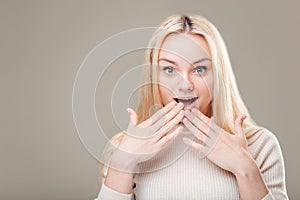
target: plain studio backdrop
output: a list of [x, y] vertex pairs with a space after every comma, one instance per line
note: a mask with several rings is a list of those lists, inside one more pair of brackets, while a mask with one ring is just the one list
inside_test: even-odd
[[[64, 0], [46, 1], [7, 1], [0, 2], [0, 43], [1, 47], [0, 60], [1, 113], [0, 176], [0, 200], [24, 199], [74, 200], [91, 199], [97, 196], [98, 165], [96, 159], [90, 154], [82, 143], [75, 127], [72, 111], [72, 92], [76, 74], [83, 60], [96, 45], [115, 34], [132, 28], [156, 26], [169, 15], [185, 13], [202, 15], [214, 23], [225, 40], [241, 94], [252, 116], [258, 124], [271, 130], [277, 137], [281, 145], [286, 167], [286, 177], [288, 193], [291, 199], [299, 199], [299, 142], [300, 138], [298, 129], [299, 121], [299, 73], [300, 19], [298, 9], [300, 5], [298, 1], [210, 1], [199, 0], [175, 1], [68, 1]], [[138, 51], [122, 57], [114, 62], [112, 68], [103, 77], [101, 87], [96, 88], [96, 108], [99, 120], [109, 134], [114, 134], [119, 130], [111, 115], [110, 109], [111, 93], [113, 87], [126, 68], [141, 64], [143, 60], [143, 51]], [[126, 124], [128, 119], [124, 110], [120, 110], [119, 119], [124, 120], [117, 123]], [[129, 99], [117, 98], [120, 104]], [[141, 80], [137, 77], [134, 81]]]

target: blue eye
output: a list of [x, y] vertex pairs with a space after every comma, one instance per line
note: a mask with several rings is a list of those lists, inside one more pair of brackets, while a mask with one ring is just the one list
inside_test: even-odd
[[174, 69], [171, 67], [164, 67], [163, 70], [164, 71], [168, 74], [170, 74], [174, 73]]
[[194, 71], [199, 74], [203, 74], [207, 69], [207, 67], [203, 66], [198, 66], [200, 67], [196, 67]]

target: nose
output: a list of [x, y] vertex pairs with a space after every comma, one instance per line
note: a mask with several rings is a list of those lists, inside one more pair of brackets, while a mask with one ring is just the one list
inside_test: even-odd
[[191, 90], [191, 92], [194, 88], [194, 85], [192, 81], [190, 76], [186, 73], [182, 74], [181, 73], [181, 77], [179, 82], [179, 86], [180, 90], [184, 91]]

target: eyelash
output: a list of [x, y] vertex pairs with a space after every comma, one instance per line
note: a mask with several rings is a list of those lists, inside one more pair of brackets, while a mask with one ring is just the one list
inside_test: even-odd
[[[163, 70], [165, 72], [168, 74], [172, 73], [174, 70], [175, 69], [172, 67], [164, 67]], [[205, 66], [199, 66], [195, 68], [193, 72], [198, 71], [196, 70], [199, 69], [204, 69], [205, 71], [203, 72], [198, 73], [196, 72], [197, 74], [201, 74], [205, 73], [206, 69], [207, 71], [207, 67]], [[167, 72], [167, 70], [173, 70], [172, 72]]]
[[168, 70], [174, 70], [174, 68], [172, 67], [164, 67], [163, 70], [165, 72], [168, 74], [171, 74], [166, 71]]

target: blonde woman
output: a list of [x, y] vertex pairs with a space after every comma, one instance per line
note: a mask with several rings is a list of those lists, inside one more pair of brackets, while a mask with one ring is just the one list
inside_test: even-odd
[[[275, 136], [267, 129], [257, 126], [251, 118], [239, 93], [225, 45], [217, 29], [206, 19], [200, 16], [173, 15], [167, 18], [156, 31], [150, 41], [145, 61], [149, 67], [145, 67], [144, 76], [145, 85], [141, 90], [140, 100], [137, 114], [132, 108], [128, 109], [130, 124], [126, 130], [114, 136], [111, 141], [115, 149], [107, 148], [103, 154], [109, 165], [104, 165], [101, 170], [103, 175], [98, 199], [130, 200], [179, 199], [243, 199], [247, 200], [270, 199], [288, 199], [285, 181], [285, 172], [282, 154], [279, 144]], [[152, 114], [153, 106], [161, 106], [160, 110]]]

